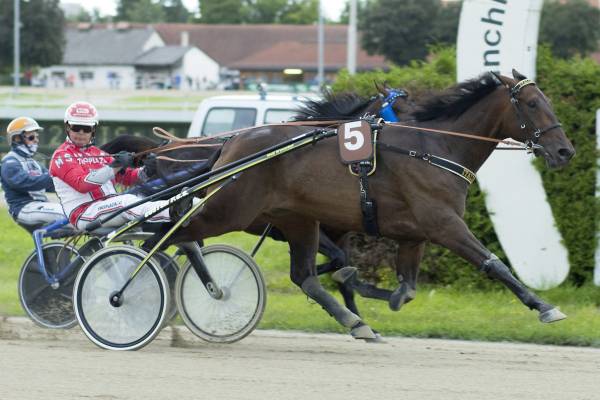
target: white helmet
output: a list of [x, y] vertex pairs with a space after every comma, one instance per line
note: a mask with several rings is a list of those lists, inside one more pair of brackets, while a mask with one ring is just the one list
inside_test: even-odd
[[66, 109], [64, 117], [64, 122], [70, 125], [81, 125], [90, 126], [94, 127], [98, 125], [98, 113], [94, 105], [90, 103], [82, 101], [80, 101], [72, 104]]

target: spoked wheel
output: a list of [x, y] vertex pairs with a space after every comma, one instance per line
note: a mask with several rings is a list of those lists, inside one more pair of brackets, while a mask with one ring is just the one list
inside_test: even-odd
[[[18, 282], [18, 292], [21, 305], [28, 316], [37, 324], [45, 328], [64, 329], [73, 327], [77, 322], [73, 309], [72, 299], [73, 285], [79, 268], [74, 268], [60, 280], [56, 284], [52, 285], [47, 281], [41, 271], [36, 251], [33, 251], [25, 261], [21, 270]], [[76, 248], [61, 242], [52, 242], [42, 245], [42, 251], [47, 273], [51, 276], [56, 276], [75, 259], [80, 255]]]
[[256, 263], [245, 253], [233, 247], [225, 245], [213, 245], [202, 248], [202, 253], [206, 266], [213, 280], [224, 294], [218, 299], [211, 297], [194, 269], [188, 261], [182, 269], [177, 279], [176, 294], [176, 299], [179, 312], [185, 324], [195, 335], [209, 342], [220, 343], [230, 343], [240, 340], [253, 331], [262, 317], [266, 303], [266, 290], [263, 277]]
[[155, 259], [151, 258], [131, 281], [120, 296], [116, 296], [130, 278], [140, 262], [148, 254], [141, 250], [130, 246], [110, 246], [98, 252], [84, 264], [77, 277], [74, 288], [74, 310], [78, 321], [83, 331], [90, 340], [102, 348], [114, 350], [136, 350], [148, 344], [159, 332], [162, 327], [169, 308], [170, 298], [167, 278]]
[[166, 316], [165, 323], [167, 323], [172, 320], [176, 316], [177, 312], [177, 307], [175, 301], [175, 294], [176, 282], [179, 271], [179, 265], [175, 257], [172, 257], [165, 253], [161, 252], [157, 252], [153, 257], [155, 258], [165, 274], [169, 286], [170, 298], [171, 300], [169, 309]]

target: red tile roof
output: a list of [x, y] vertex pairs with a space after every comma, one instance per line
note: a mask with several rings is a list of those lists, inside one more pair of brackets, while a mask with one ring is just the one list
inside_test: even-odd
[[[189, 45], [196, 46], [220, 64], [233, 69], [246, 68], [269, 69], [280, 69], [284, 67], [302, 67], [306, 69], [317, 69], [317, 25], [216, 25], [194, 24], [155, 24], [153, 26], [168, 45], [181, 45], [181, 32], [189, 32]], [[346, 66], [346, 47], [347, 25], [325, 25], [325, 59], [326, 69], [335, 70]], [[357, 69], [387, 68], [387, 64], [382, 56], [368, 56], [365, 51], [359, 49], [357, 57]]]

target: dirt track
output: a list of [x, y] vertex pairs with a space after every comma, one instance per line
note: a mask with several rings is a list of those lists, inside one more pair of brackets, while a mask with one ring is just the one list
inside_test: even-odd
[[451, 400], [538, 399], [584, 400], [600, 399], [600, 349], [594, 349], [508, 344], [393, 338], [382, 344], [366, 344], [341, 335], [292, 334], [270, 331], [260, 331], [234, 345], [209, 345], [186, 336], [173, 342], [171, 333], [161, 334], [161, 338], [138, 352], [109, 352], [95, 347], [74, 328], [69, 335], [59, 334], [57, 340], [13, 338], [5, 333], [0, 341], [0, 400], [17, 399], [202, 399], [210, 396], [219, 399], [377, 399], [390, 398]]

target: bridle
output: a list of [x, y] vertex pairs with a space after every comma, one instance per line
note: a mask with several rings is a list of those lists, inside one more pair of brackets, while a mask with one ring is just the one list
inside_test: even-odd
[[528, 114], [521, 109], [518, 96], [522, 88], [529, 85], [537, 85], [532, 79], [523, 79], [515, 84], [515, 86], [509, 89], [509, 94], [511, 103], [517, 115], [521, 129], [526, 129], [528, 125], [533, 129], [532, 137], [524, 141], [526, 148], [528, 152], [533, 152], [536, 150], [542, 150], [543, 146], [537, 143], [541, 136], [545, 133], [549, 131], [562, 126], [560, 123], [553, 124], [543, 129], [539, 129], [531, 119]]
[[402, 89], [390, 89], [386, 97], [381, 96], [382, 98], [382, 103], [381, 108], [378, 115], [386, 121], [393, 122], [399, 122], [399, 121], [393, 108], [394, 102], [400, 97], [405, 98], [409, 97], [408, 96], [407, 92]]

